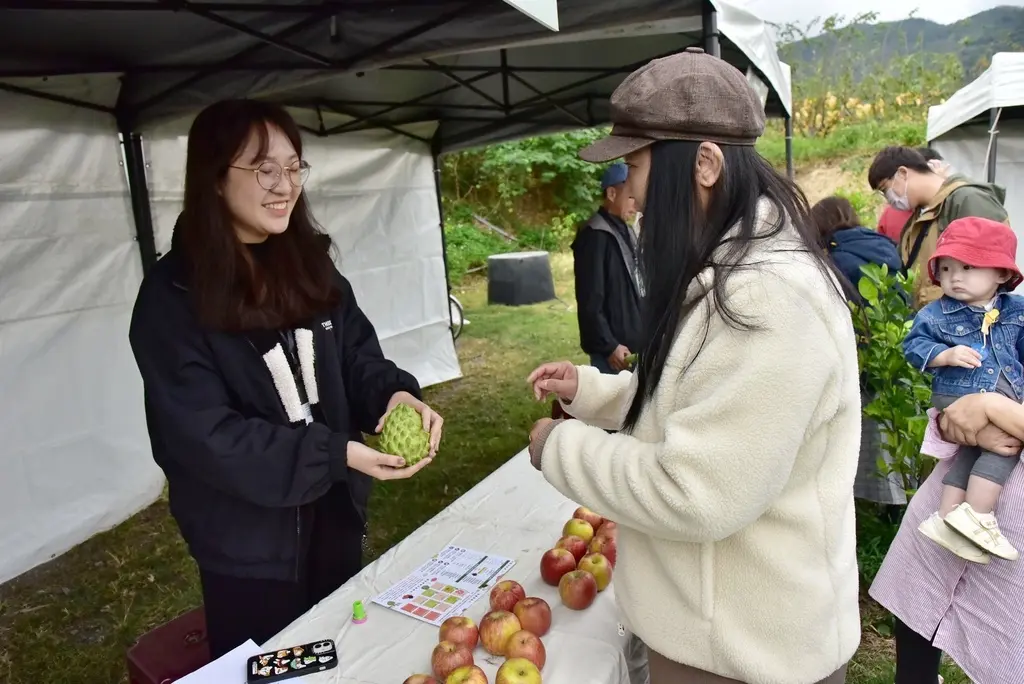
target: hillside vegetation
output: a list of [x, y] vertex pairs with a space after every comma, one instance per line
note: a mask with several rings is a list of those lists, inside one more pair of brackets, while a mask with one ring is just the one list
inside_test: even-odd
[[[779, 26], [779, 35], [789, 41], [779, 50], [793, 68], [794, 134], [793, 151], [798, 180], [812, 202], [837, 190], [852, 199], [865, 224], [872, 225], [880, 208], [878, 195], [868, 192], [863, 174], [871, 155], [887, 144], [923, 145], [927, 108], [946, 99], [967, 81], [964, 60], [990, 57], [992, 49], [1007, 49], [1012, 43], [988, 41], [989, 48], [979, 53], [978, 44], [966, 39], [965, 27], [985, 27], [997, 19], [1015, 36], [1012, 22], [1024, 23], [1024, 8], [1000, 8], [943, 28], [943, 41], [956, 40], [957, 50], [941, 54], [931, 50], [903, 49], [914, 44], [936, 44], [938, 33], [913, 33], [921, 20], [874, 25], [872, 13], [846, 20], [833, 16], [807, 26]], [[446, 156], [443, 160], [442, 181], [449, 266], [452, 281], [458, 285], [467, 274], [484, 268], [490, 254], [527, 249], [566, 250], [578, 225], [594, 211], [599, 201], [599, 168], [578, 159], [577, 150], [605, 133], [605, 129], [587, 129], [562, 134], [512, 142]], [[785, 141], [782, 120], [771, 120], [757, 150], [781, 170], [785, 168]]]

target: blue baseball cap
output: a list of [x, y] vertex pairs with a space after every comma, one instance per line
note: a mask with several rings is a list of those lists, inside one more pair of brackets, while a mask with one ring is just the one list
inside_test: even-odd
[[626, 181], [628, 174], [628, 167], [623, 162], [618, 162], [609, 166], [604, 172], [601, 179], [601, 184], [602, 190], [606, 190], [607, 188], [619, 185]]

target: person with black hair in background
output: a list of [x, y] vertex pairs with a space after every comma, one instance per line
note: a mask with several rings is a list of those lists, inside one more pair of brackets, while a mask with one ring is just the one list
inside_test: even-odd
[[941, 288], [930, 282], [924, 266], [934, 251], [938, 237], [954, 219], [973, 216], [1009, 224], [1008, 213], [1003, 205], [1006, 194], [1005, 189], [995, 184], [976, 182], [957, 174], [943, 175], [942, 169], [931, 163], [916, 149], [899, 146], [889, 146], [877, 154], [868, 171], [868, 181], [871, 188], [883, 194], [889, 204], [897, 209], [913, 213], [901, 233], [899, 244], [904, 270], [916, 273], [912, 303], [915, 309], [919, 309], [942, 296]]
[[[909, 210], [899, 210], [887, 202], [878, 220], [877, 231], [889, 238], [898, 244], [903, 229], [908, 222], [913, 212]], [[936, 172], [944, 177], [948, 176], [953, 171], [949, 165], [937, 151], [929, 147], [921, 147], [917, 149], [928, 163]]]

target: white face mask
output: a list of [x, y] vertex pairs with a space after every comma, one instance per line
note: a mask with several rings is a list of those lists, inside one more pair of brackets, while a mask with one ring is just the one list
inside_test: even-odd
[[902, 195], [896, 193], [894, 189], [896, 181], [896, 177], [894, 177], [885, 193], [885, 197], [888, 203], [895, 209], [899, 211], [910, 211], [911, 207], [907, 193], [907, 180], [904, 176], [904, 189]]

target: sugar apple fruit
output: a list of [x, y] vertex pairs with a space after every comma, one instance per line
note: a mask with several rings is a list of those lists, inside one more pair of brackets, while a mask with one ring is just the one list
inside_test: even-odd
[[423, 428], [422, 418], [416, 410], [407, 404], [399, 403], [386, 418], [381, 434], [379, 445], [382, 452], [402, 457], [405, 461], [406, 467], [412, 466], [428, 456], [430, 449], [430, 433]]

